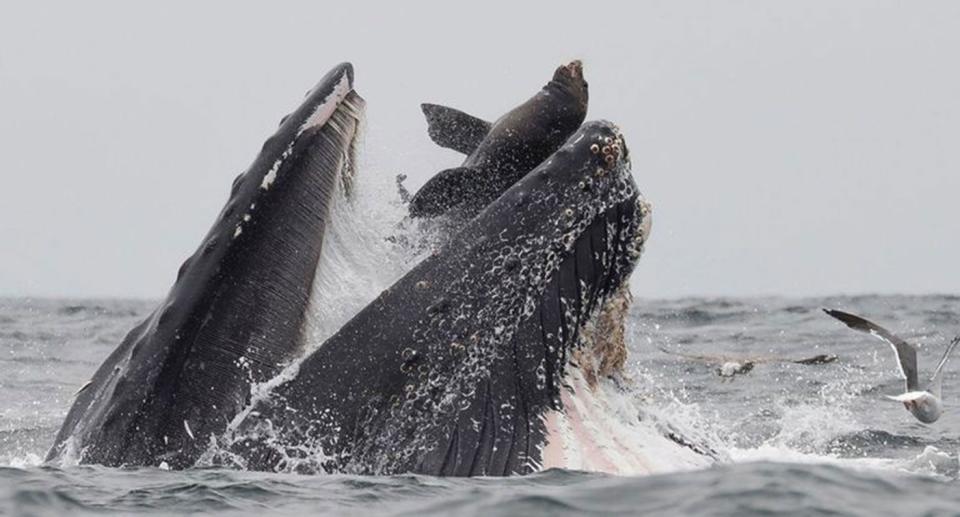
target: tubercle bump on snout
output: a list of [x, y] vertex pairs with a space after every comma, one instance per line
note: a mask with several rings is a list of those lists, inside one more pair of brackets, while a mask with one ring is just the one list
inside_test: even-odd
[[593, 178], [601, 180], [609, 175], [614, 174], [613, 170], [619, 166], [628, 159], [625, 141], [620, 129], [615, 125], [606, 121], [595, 121], [586, 123], [581, 130], [579, 139], [574, 141], [570, 145], [570, 150], [575, 153], [585, 152], [590, 158], [587, 178]]
[[599, 161], [597, 175], [602, 176], [607, 171], [615, 167], [621, 160], [626, 159], [626, 145], [622, 134], [618, 128], [612, 124], [607, 123], [607, 126], [599, 128], [599, 131], [595, 131], [590, 139], [590, 151]]
[[579, 191], [603, 196], [607, 185], [619, 184], [624, 171], [629, 171], [629, 161], [624, 138], [619, 128], [612, 123], [604, 120], [585, 122], [567, 142], [542, 164], [531, 173], [531, 181], [536, 183], [551, 182], [575, 185]]

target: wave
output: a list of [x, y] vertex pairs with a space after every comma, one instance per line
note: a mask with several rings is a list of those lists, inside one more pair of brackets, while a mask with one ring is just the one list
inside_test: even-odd
[[914, 476], [874, 470], [853, 470], [833, 465], [766, 462], [726, 465], [699, 471], [640, 477], [622, 477], [562, 470], [553, 470], [519, 478], [454, 479], [419, 476], [363, 477], [339, 475], [303, 476], [216, 470], [169, 472], [152, 469], [109, 469], [85, 466], [65, 470], [0, 468], [0, 483], [9, 489], [7, 500], [17, 511], [34, 515], [144, 513], [180, 514], [201, 513], [296, 515], [307, 513], [361, 513], [375, 515], [444, 515], [457, 514], [510, 515], [658, 514], [701, 516], [759, 514], [824, 515], [877, 515], [930, 514], [957, 507], [960, 497], [952, 484], [931, 476]]

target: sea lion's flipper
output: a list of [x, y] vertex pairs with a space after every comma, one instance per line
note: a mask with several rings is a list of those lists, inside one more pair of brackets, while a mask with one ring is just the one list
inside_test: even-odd
[[439, 105], [424, 103], [421, 108], [427, 120], [429, 137], [438, 145], [466, 154], [473, 152], [490, 130], [491, 123], [452, 108]]
[[484, 175], [477, 169], [470, 167], [458, 167], [441, 171], [428, 180], [412, 198], [409, 205], [409, 209], [411, 217], [433, 217], [441, 215], [451, 208], [459, 204], [474, 193], [484, 180]]

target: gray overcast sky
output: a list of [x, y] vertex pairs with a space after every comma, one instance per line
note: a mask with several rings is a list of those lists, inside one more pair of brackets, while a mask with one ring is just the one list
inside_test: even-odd
[[279, 120], [334, 63], [349, 60], [357, 67], [357, 90], [368, 100], [367, 174], [409, 173], [415, 187], [437, 170], [459, 164], [459, 157], [428, 142], [419, 102], [443, 102], [491, 119], [534, 93], [562, 60], [582, 57], [591, 90], [590, 118], [607, 118], [621, 125], [631, 150], [636, 179], [654, 205], [654, 233], [635, 277], [635, 292], [644, 296], [930, 292], [960, 292], [957, 197], [960, 192], [960, 3], [854, 1], [608, 2], [544, 3], [536, 6], [521, 2], [417, 3], [239, 2], [28, 2], [0, 4], [0, 239], [0, 295], [163, 297], [181, 260], [193, 251], [223, 205], [232, 178], [249, 164]]

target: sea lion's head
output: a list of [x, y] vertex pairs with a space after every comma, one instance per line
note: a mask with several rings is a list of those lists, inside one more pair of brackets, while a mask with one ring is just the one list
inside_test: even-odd
[[550, 84], [574, 97], [582, 108], [585, 115], [588, 103], [588, 84], [583, 75], [583, 66], [581, 60], [574, 60], [567, 64], [559, 66], [555, 71]]

